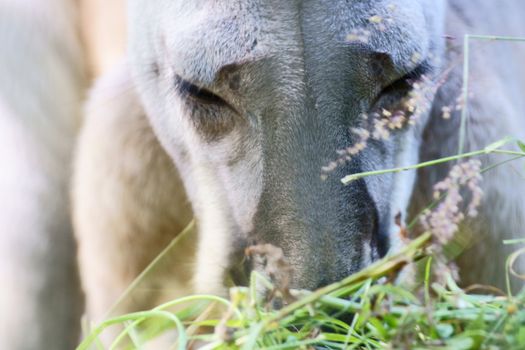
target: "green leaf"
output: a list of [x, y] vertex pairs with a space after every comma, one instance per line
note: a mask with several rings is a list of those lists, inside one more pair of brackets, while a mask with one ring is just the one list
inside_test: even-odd
[[521, 141], [517, 141], [517, 143], [522, 152], [525, 152], [525, 143], [524, 143]]
[[436, 329], [441, 339], [447, 339], [450, 338], [454, 333], [454, 328], [452, 325], [445, 323], [441, 323], [436, 326]]
[[521, 244], [525, 243], [525, 239], [514, 239], [510, 240], [504, 240], [503, 243], [505, 245], [514, 245]]
[[524, 347], [525, 347], [525, 327], [520, 327], [519, 331], [518, 332], [517, 338], [518, 344]]
[[502, 147], [511, 142], [515, 140], [513, 139], [515, 138], [508, 136], [504, 138], [491, 144], [484, 148], [485, 153], [490, 153], [501, 148]]
[[371, 318], [369, 321], [369, 328], [375, 336], [376, 336], [380, 339], [385, 339], [388, 337], [388, 333], [381, 321], [380, 321], [376, 318]]
[[473, 348], [475, 344], [474, 340], [472, 338], [468, 337], [457, 337], [459, 338], [454, 338], [450, 340], [447, 344], [450, 349], [459, 350], [469, 350]]

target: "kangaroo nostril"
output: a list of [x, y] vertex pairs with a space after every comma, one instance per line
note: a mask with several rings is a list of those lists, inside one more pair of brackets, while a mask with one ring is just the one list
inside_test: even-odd
[[376, 259], [382, 258], [386, 255], [390, 248], [390, 240], [388, 232], [388, 230], [384, 230], [380, 229], [374, 236], [376, 237], [375, 248], [374, 250], [373, 248], [373, 254], [378, 256], [373, 256], [373, 260], [378, 260]]

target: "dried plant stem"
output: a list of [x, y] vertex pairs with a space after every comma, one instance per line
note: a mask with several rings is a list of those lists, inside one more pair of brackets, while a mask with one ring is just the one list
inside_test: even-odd
[[469, 81], [470, 63], [470, 40], [491, 41], [525, 42], [525, 38], [523, 37], [502, 36], [480, 35], [476, 35], [466, 34], [464, 37], [464, 57], [462, 97], [463, 102], [460, 126], [458, 154], [462, 154], [464, 152], [466, 136], [466, 131], [468, 116]]
[[504, 36], [484, 35], [468, 35], [469, 39], [479, 40], [490, 41], [500, 41], [519, 42], [525, 42], [525, 37]]
[[[411, 222], [407, 225], [407, 229], [412, 230], [416, 224], [421, 216], [425, 211], [434, 209], [437, 205], [446, 195], [445, 193], [438, 198], [432, 201], [428, 206], [423, 209], [416, 215], [414, 217]], [[499, 167], [503, 165], [523, 158], [523, 155], [520, 155], [488, 166], [480, 171], [480, 174], [484, 174], [487, 172]], [[521, 243], [525, 243], [525, 240], [517, 240]], [[511, 243], [505, 243], [510, 241], [504, 241], [504, 244], [513, 244]]]
[[502, 150], [489, 150], [485, 149], [483, 150], [475, 151], [458, 155], [447, 157], [425, 162], [410, 166], [388, 169], [366, 172], [359, 173], [346, 176], [341, 181], [345, 186], [356, 180], [366, 177], [371, 176], [382, 175], [392, 173], [396, 173], [413, 170], [436, 165], [461, 159], [494, 153], [500, 154], [511, 155], [522, 157], [525, 157], [525, 152], [512, 151]]
[[464, 60], [463, 77], [462, 98], [463, 102], [460, 124], [459, 137], [459, 141], [458, 154], [460, 155], [464, 153], [465, 142], [466, 136], [466, 125], [468, 118], [468, 107], [469, 85], [469, 71], [470, 41], [470, 37], [467, 33], [464, 38]]

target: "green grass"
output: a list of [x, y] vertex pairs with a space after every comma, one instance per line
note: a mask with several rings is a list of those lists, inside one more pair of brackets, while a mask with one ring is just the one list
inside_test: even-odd
[[[140, 348], [152, 337], [163, 331], [175, 330], [178, 336], [172, 345], [174, 349], [186, 349], [193, 343], [205, 344], [203, 349], [308, 349], [314, 347], [322, 349], [383, 349], [387, 348], [428, 349], [525, 349], [525, 292], [512, 296], [496, 296], [469, 294], [464, 291], [449, 277], [445, 286], [430, 282], [432, 262], [425, 249], [431, 238], [431, 234], [424, 234], [413, 241], [397, 254], [386, 257], [362, 271], [314, 292], [302, 291], [291, 291], [297, 299], [280, 309], [274, 309], [258, 290], [263, 286], [268, 292], [274, 290], [271, 282], [254, 273], [250, 287], [232, 288], [230, 300], [211, 296], [192, 296], [173, 301], [151, 310], [122, 316], [108, 320], [93, 330], [78, 349], [88, 349], [104, 329], [116, 324], [124, 326], [122, 333], [116, 338], [112, 348], [116, 348], [125, 341], [128, 348]], [[413, 291], [385, 280], [394, 277], [403, 266], [412, 261], [418, 261], [426, 267], [424, 283]], [[212, 306], [223, 312], [208, 312]], [[168, 311], [178, 305], [178, 312]]]

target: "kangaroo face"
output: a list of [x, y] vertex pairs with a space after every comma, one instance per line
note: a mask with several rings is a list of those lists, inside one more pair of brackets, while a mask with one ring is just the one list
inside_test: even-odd
[[[418, 81], [423, 75], [432, 76], [437, 67], [434, 58], [441, 55], [443, 3], [435, 0], [350, 1], [346, 0], [230, 0], [169, 0], [147, 1], [131, 0], [131, 65], [135, 81], [150, 120], [159, 138], [181, 173], [201, 230], [201, 255], [222, 255], [224, 259], [209, 257], [209, 267], [224, 273], [233, 264], [232, 257], [246, 244], [269, 243], [282, 248], [291, 265], [293, 287], [314, 288], [341, 278], [362, 268], [387, 251], [395, 242], [395, 216], [404, 213], [412, 188], [414, 175], [409, 173], [366, 178], [344, 186], [340, 180], [344, 175], [399, 166], [417, 162], [419, 136], [425, 120], [424, 114], [413, 122], [389, 129], [390, 138], [370, 137], [364, 150], [345, 155], [337, 167], [329, 164], [342, 156], [336, 152], [360, 143], [365, 129], [373, 133], [374, 123], [363, 116], [387, 117], [408, 96], [413, 88], [406, 80]], [[224, 276], [213, 276], [212, 280], [218, 283]]]

